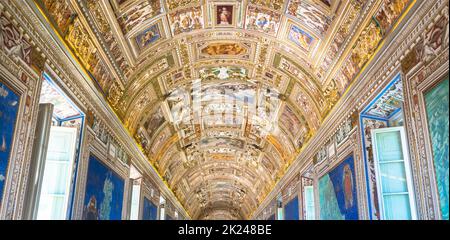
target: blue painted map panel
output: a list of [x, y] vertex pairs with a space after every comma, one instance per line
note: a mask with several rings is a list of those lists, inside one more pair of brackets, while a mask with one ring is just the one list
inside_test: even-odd
[[83, 220], [121, 220], [124, 189], [124, 180], [98, 160], [97, 158], [91, 155], [89, 161], [89, 162], [84, 205]]
[[298, 197], [293, 198], [290, 202], [286, 204], [285, 209], [285, 220], [299, 220], [299, 206]]
[[158, 210], [156, 205], [148, 199], [144, 197], [143, 208], [143, 220], [157, 220], [157, 214]]
[[3, 194], [5, 185], [6, 177], [11, 155], [13, 141], [19, 106], [20, 97], [13, 91], [4, 84], [0, 82], [0, 203], [2, 202]]
[[325, 220], [358, 220], [358, 208], [354, 162], [353, 156], [350, 156], [334, 169], [324, 176], [319, 181], [319, 195], [320, 219]]

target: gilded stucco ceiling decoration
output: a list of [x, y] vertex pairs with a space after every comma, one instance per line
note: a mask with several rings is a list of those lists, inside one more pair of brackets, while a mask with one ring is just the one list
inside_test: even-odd
[[277, 182], [308, 141], [320, 127], [327, 115], [377, 50], [406, 10], [414, 1], [402, 0], [77, 0], [35, 0], [52, 25], [93, 79], [94, 83], [105, 97], [144, 152], [192, 217], [203, 219], [247, 219]]

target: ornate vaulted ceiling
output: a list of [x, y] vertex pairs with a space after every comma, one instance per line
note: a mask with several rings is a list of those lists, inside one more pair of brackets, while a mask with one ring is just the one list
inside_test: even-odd
[[247, 219], [273, 187], [308, 141], [320, 127], [326, 116], [376, 52], [412, 1], [404, 0], [171, 0], [36, 0], [37, 5], [46, 16], [78, 60], [86, 69], [101, 92], [157, 170], [193, 218]]

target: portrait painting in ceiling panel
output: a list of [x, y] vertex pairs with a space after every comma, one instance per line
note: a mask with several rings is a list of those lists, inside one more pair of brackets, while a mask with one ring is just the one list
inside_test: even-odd
[[227, 26], [232, 26], [234, 23], [234, 14], [235, 16], [234, 10], [234, 6], [232, 5], [217, 5], [216, 8], [216, 26], [222, 26], [220, 27]]

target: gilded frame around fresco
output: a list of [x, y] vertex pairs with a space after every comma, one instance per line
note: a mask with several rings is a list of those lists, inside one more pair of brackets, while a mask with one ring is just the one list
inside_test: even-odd
[[97, 139], [90, 128], [86, 127], [87, 131], [84, 140], [81, 157], [79, 162], [76, 182], [75, 199], [73, 203], [73, 210], [72, 219], [77, 220], [81, 220], [83, 215], [84, 202], [86, 189], [88, 169], [90, 156], [95, 156], [97, 160], [119, 176], [124, 180], [124, 192], [122, 202], [122, 219], [126, 219], [129, 208], [127, 204], [127, 200], [130, 193], [130, 189], [129, 168], [120, 163], [120, 161], [112, 161], [107, 150], [98, 138]]
[[[23, 122], [19, 120], [22, 119], [25, 111], [26, 93], [26, 87], [21, 82], [13, 80], [6, 71], [3, 71], [3, 68], [0, 64], [0, 83], [4, 84], [5, 86], [19, 98], [19, 104], [16, 115], [14, 120], [15, 124], [13, 128], [11, 145], [11, 149], [9, 154], [8, 159], [1, 159], [1, 161], [7, 161], [7, 167], [6, 165], [4, 184], [3, 194], [0, 198], [0, 212], [3, 213], [4, 211], [4, 203], [8, 201], [11, 196], [10, 195], [13, 175], [12, 171], [18, 163], [17, 157], [19, 148], [18, 149], [20, 135], [19, 137], [18, 135], [23, 125]], [[3, 214], [0, 215], [1, 217]]]
[[25, 200], [24, 197], [27, 184], [30, 159], [32, 147], [32, 142], [37, 115], [37, 111], [39, 96], [37, 93], [40, 91], [39, 76], [24, 62], [16, 56], [7, 55], [0, 49], [0, 81], [7, 86], [19, 96], [19, 105], [17, 114], [8, 166], [6, 172], [4, 190], [0, 207], [0, 219], [20, 219], [22, 215], [23, 205]]

